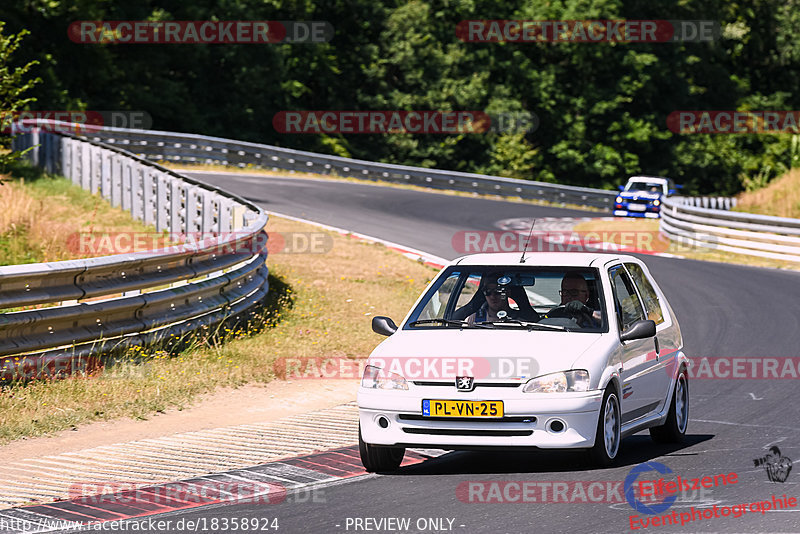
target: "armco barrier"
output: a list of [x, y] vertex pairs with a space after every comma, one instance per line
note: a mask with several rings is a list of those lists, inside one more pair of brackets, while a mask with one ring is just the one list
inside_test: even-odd
[[800, 262], [800, 219], [784, 218], [714, 209], [701, 208], [689, 204], [693, 201], [683, 197], [670, 197], [663, 200], [660, 228], [670, 239], [688, 245], [774, 259]]
[[[15, 151], [33, 147], [26, 155], [36, 165], [68, 178], [85, 189], [98, 193], [140, 220], [170, 234], [202, 234], [208, 238], [179, 247], [87, 259], [0, 267], [0, 308], [10, 310], [0, 314], [0, 375], [32, 378], [34, 373], [48, 372], [35, 362], [54, 362], [85, 357], [183, 335], [201, 329], [213, 328], [225, 321], [242, 319], [259, 307], [268, 290], [268, 277], [265, 227], [269, 217], [259, 207], [235, 195], [195, 181], [121, 149], [48, 127], [47, 132], [34, 126], [46, 121], [28, 121], [13, 141]], [[18, 359], [29, 367], [20, 373]], [[31, 309], [18, 309], [34, 305], [48, 305]]]
[[724, 210], [729, 210], [736, 206], [736, 197], [710, 197], [704, 196], [702, 197], [679, 197], [682, 205]]
[[580, 205], [610, 210], [617, 194], [612, 191], [450, 171], [372, 162], [213, 137], [168, 132], [113, 128], [94, 129], [86, 135], [109, 145], [118, 146], [151, 160], [195, 164], [215, 164], [322, 174], [331, 174], [429, 187], [521, 198]]

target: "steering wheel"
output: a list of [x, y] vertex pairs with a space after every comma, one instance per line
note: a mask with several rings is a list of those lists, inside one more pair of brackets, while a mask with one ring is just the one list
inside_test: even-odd
[[571, 312], [565, 305], [560, 305], [547, 312], [546, 317], [562, 317], [580, 319], [582, 318], [591, 321], [592, 318], [590, 313], [585, 310], [592, 310], [586, 306], [580, 311]]

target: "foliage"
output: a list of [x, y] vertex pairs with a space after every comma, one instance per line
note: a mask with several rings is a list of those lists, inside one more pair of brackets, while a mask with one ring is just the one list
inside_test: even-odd
[[[359, 158], [608, 188], [637, 173], [669, 176], [686, 185], [685, 192], [732, 194], [781, 174], [799, 161], [790, 135], [679, 135], [666, 128], [666, 117], [676, 110], [793, 110], [800, 105], [800, 42], [796, 39], [800, 0], [777, 2], [762, 0], [690, 0], [658, 4], [642, 0], [422, 0], [372, 2], [368, 0], [206, 0], [202, 2], [98, 0], [5, 0], [0, 15], [16, 31], [26, 28], [32, 33], [21, 53], [23, 61], [39, 60], [38, 73], [45, 81], [30, 92], [42, 109], [144, 110], [153, 117], [153, 129], [201, 133]], [[337, 30], [332, 41], [324, 44], [204, 45], [172, 44], [101, 45], [72, 43], [67, 36], [67, 26], [77, 20], [143, 20], [327, 20]], [[454, 29], [460, 21], [472, 19], [675, 19], [720, 21], [722, 36], [714, 42], [628, 43], [470, 43], [459, 40]], [[279, 134], [271, 125], [274, 114], [282, 110], [475, 110], [493, 113], [531, 112], [540, 119], [535, 131], [455, 135]]]
[[[14, 112], [22, 110], [28, 105], [36, 101], [36, 97], [22, 96], [31, 90], [42, 80], [38, 78], [29, 78], [29, 71], [40, 62], [31, 60], [19, 67], [12, 67], [11, 58], [20, 46], [22, 40], [29, 32], [23, 29], [17, 33], [6, 36], [3, 31], [5, 23], [0, 20], [0, 126], [7, 126]], [[0, 156], [0, 172], [2, 172], [8, 164], [16, 160], [21, 156], [21, 152], [9, 152], [1, 151]]]

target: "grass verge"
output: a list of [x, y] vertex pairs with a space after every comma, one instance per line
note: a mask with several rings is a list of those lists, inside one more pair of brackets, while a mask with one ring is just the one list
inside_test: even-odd
[[133, 219], [129, 213], [119, 208], [114, 208], [98, 194], [92, 194], [73, 184], [68, 179], [47, 174], [21, 161], [11, 164], [8, 174], [0, 175], [3, 182], [0, 186], [0, 265], [8, 265], [55, 261], [83, 258], [90, 255], [81, 249], [77, 236], [81, 233], [155, 233], [155, 228], [143, 224]]
[[755, 191], [741, 193], [737, 198], [737, 206], [734, 210], [738, 211], [783, 217], [800, 218], [800, 169], [793, 169], [761, 189]]
[[[605, 241], [630, 246], [652, 252], [667, 253], [691, 259], [763, 267], [800, 270], [800, 264], [795, 262], [776, 260], [732, 253], [713, 249], [705, 249], [698, 247], [689, 247], [672, 242], [659, 233], [659, 220], [654, 220], [630, 218], [611, 221], [592, 221], [582, 222], [573, 227], [573, 232], [593, 232], [600, 233]], [[636, 246], [637, 243], [644, 246]]]
[[124, 361], [92, 377], [14, 384], [0, 390], [0, 443], [72, 428], [92, 421], [128, 417], [143, 419], [171, 408], [182, 409], [190, 405], [198, 395], [222, 387], [267, 382], [275, 378], [275, 360], [282, 358], [365, 358], [382, 338], [370, 330], [372, 315], [388, 315], [397, 320], [403, 317], [436, 270], [408, 259], [379, 245], [370, 244], [308, 225], [271, 216], [268, 232], [330, 232], [334, 245], [324, 254], [272, 254], [268, 259], [271, 275], [271, 291], [279, 296], [267, 315], [269, 327], [258, 333], [244, 331], [232, 332], [230, 341], [222, 345], [198, 344], [172, 357], [159, 351], [135, 355], [143, 362]]

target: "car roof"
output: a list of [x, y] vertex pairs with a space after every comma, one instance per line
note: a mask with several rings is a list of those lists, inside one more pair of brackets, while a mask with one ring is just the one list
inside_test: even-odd
[[453, 261], [450, 265], [512, 266], [547, 266], [570, 267], [599, 267], [613, 260], [626, 261], [636, 260], [633, 256], [607, 253], [575, 252], [539, 252], [531, 251], [526, 253], [524, 265], [520, 263], [521, 253], [490, 253], [476, 254], [460, 257]]
[[640, 182], [638, 181], [647, 182], [654, 182], [667, 183], [669, 180], [669, 178], [662, 177], [642, 176], [634, 176], [629, 178], [629, 182], [633, 181]]

